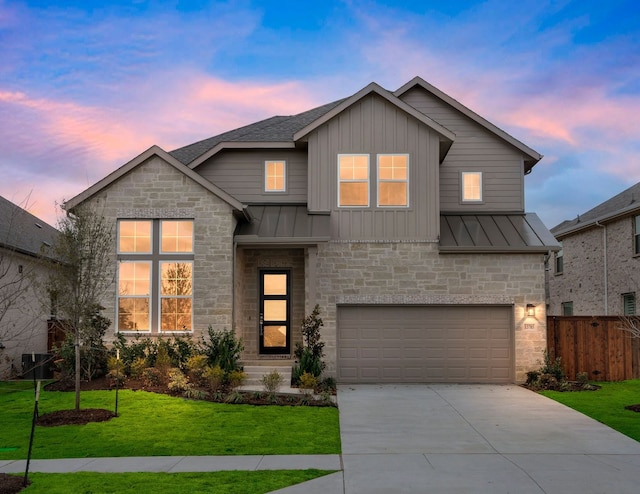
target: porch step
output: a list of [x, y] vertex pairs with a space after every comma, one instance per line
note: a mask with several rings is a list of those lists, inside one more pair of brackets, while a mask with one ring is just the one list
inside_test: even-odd
[[244, 386], [262, 386], [262, 377], [276, 370], [283, 378], [282, 386], [289, 386], [291, 379], [291, 373], [292, 369], [291, 365], [273, 364], [269, 365], [244, 365], [244, 371], [247, 376]]

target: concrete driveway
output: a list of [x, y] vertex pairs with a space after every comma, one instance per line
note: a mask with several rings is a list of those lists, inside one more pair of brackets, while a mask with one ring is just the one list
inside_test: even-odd
[[568, 494], [635, 494], [640, 492], [640, 443], [556, 402], [518, 386], [462, 385], [341, 385], [338, 390], [342, 447], [343, 471], [278, 491], [283, 494], [465, 493]]
[[640, 443], [547, 398], [517, 386], [464, 385], [343, 385], [338, 391], [344, 471], [344, 493], [563, 493], [640, 493]]

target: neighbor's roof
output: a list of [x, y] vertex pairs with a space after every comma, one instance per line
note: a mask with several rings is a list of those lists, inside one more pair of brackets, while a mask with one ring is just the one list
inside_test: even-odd
[[640, 211], [640, 182], [602, 203], [583, 214], [579, 215], [575, 219], [562, 222], [551, 229], [551, 231], [558, 239], [578, 231], [595, 226], [598, 223], [605, 223], [630, 214]]
[[42, 255], [44, 249], [53, 245], [59, 232], [53, 227], [15, 204], [0, 196], [0, 247], [5, 248], [29, 255], [34, 256]]
[[252, 221], [245, 223], [240, 223], [237, 228], [234, 239], [238, 244], [279, 244], [302, 245], [316, 244], [320, 242], [327, 242], [330, 238], [330, 220], [329, 215], [317, 214], [310, 214], [306, 205], [250, 205], [247, 210]]
[[549, 232], [537, 215], [533, 213], [524, 214], [475, 214], [471, 215], [451, 214], [443, 214], [440, 218], [441, 233], [440, 248], [440, 253], [512, 253], [516, 252], [529, 253], [539, 252], [545, 253], [551, 250], [559, 250], [558, 242]]

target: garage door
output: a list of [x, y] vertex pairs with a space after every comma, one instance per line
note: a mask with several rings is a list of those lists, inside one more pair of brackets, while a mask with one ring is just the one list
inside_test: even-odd
[[441, 382], [459, 383], [513, 383], [513, 349], [512, 308], [507, 306], [344, 306], [338, 308], [338, 381], [345, 383]]

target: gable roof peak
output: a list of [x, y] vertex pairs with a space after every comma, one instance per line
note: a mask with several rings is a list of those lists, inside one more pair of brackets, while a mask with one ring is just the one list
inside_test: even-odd
[[454, 108], [467, 117], [484, 127], [504, 140], [522, 152], [525, 160], [525, 174], [529, 174], [534, 165], [543, 158], [543, 155], [534, 150], [487, 120], [452, 97], [420, 77], [416, 76], [393, 93], [396, 96], [400, 98], [403, 94], [416, 87], [420, 87]]

